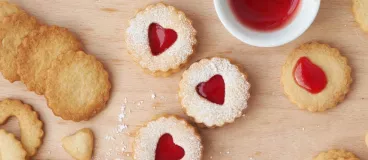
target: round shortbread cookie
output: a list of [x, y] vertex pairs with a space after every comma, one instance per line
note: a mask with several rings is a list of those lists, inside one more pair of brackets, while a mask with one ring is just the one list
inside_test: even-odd
[[18, 74], [20, 77], [22, 82], [26, 85], [28, 89], [35, 92], [40, 95], [44, 94], [45, 90], [45, 83], [47, 76], [47, 71], [50, 67], [52, 62], [56, 59], [58, 55], [67, 53], [69, 51], [76, 51], [82, 48], [81, 44], [74, 35], [65, 28], [54, 26], [41, 26], [40, 29], [33, 31], [27, 36], [24, 39], [21, 45], [19, 46], [17, 58]]
[[55, 115], [67, 120], [80, 121], [89, 119], [101, 111], [104, 107], [109, 98], [109, 94], [111, 87], [108, 74], [101, 63], [92, 55], [88, 55], [81, 51], [76, 52], [72, 51], [61, 55], [53, 62], [51, 67], [48, 71], [48, 77], [46, 81], [46, 90], [45, 95], [49, 107], [51, 108]]
[[0, 45], [0, 72], [3, 74], [4, 78], [12, 82], [20, 80], [20, 78], [17, 73], [16, 57], [18, 53], [17, 48], [21, 43], [24, 37], [30, 33], [33, 30], [39, 27], [36, 18], [33, 17], [24, 12], [21, 12], [5, 17], [0, 25], [0, 39], [2, 43]]
[[30, 157], [36, 154], [39, 147], [42, 143], [42, 138], [44, 134], [43, 129], [42, 130], [43, 125], [42, 121], [38, 118], [38, 116], [37, 112], [33, 111], [31, 106], [23, 103], [19, 100], [15, 100], [7, 99], [0, 102], [0, 124], [1, 124], [5, 123], [8, 118], [14, 116], [18, 119], [21, 132], [21, 141], [25, 150], [27, 151], [27, 155]]
[[6, 1], [0, 1], [0, 22], [4, 17], [20, 12], [24, 11], [22, 10], [14, 4], [12, 4]]
[[314, 160], [360, 160], [360, 159], [356, 157], [353, 153], [343, 150], [328, 150], [330, 151], [320, 153], [319, 155], [314, 158]]
[[2, 129], [0, 129], [0, 159], [3, 160], [25, 160], [26, 158], [27, 153], [23, 148], [22, 144], [17, 140], [13, 134], [9, 133]]
[[[315, 42], [304, 44], [293, 51], [288, 57], [282, 69], [281, 83], [282, 83], [286, 96], [299, 107], [314, 112], [321, 112], [334, 107], [340, 102], [343, 101], [350, 88], [350, 84], [352, 83], [351, 70], [346, 57], [342, 56], [337, 48], [332, 48], [326, 44], [322, 44]], [[302, 58], [307, 58], [314, 65], [319, 67], [324, 73], [327, 81], [325, 87], [317, 93], [312, 93], [298, 84], [296, 78], [300, 78], [295, 76], [295, 68]], [[312, 75], [315, 73], [308, 73]]]
[[356, 21], [360, 26], [363, 31], [368, 32], [368, 0], [352, 0], [353, 4], [353, 13]]

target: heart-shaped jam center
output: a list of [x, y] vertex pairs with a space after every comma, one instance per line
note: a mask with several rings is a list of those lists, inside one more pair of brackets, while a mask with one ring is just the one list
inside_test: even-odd
[[177, 34], [174, 30], [170, 29], [166, 29], [156, 23], [152, 23], [149, 27], [148, 38], [149, 36], [149, 43], [151, 50], [151, 51], [154, 56], [158, 56], [159, 55], [165, 51], [174, 44], [177, 39]]
[[197, 85], [196, 89], [198, 94], [202, 97], [208, 100], [213, 103], [220, 104], [218, 105], [222, 105], [224, 104], [225, 94], [225, 84], [222, 76], [220, 75], [215, 75], [206, 82], [203, 82]]
[[157, 143], [155, 160], [179, 160], [183, 158], [185, 154], [185, 152], [183, 148], [175, 144], [174, 145], [173, 138], [170, 134], [166, 133], [167, 134], [162, 135]]
[[324, 71], [318, 66], [316, 65], [312, 62], [306, 57], [301, 57], [297, 62], [295, 67], [294, 70], [294, 78], [297, 84], [309, 92], [313, 94], [316, 94], [320, 92], [326, 87], [327, 83], [327, 78]]

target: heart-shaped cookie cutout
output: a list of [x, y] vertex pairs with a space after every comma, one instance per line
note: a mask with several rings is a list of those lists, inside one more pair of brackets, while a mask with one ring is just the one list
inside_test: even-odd
[[162, 135], [157, 143], [155, 160], [179, 160], [183, 158], [185, 154], [185, 152], [183, 148], [177, 145], [173, 142], [173, 138], [170, 134], [166, 133], [167, 134]]
[[309, 92], [313, 94], [316, 94], [320, 92], [326, 87], [327, 83], [327, 78], [324, 71], [318, 66], [316, 65], [306, 57], [301, 57], [297, 62], [294, 69], [294, 78], [297, 84]]
[[225, 85], [223, 77], [220, 75], [216, 75], [212, 77], [206, 82], [203, 82], [197, 85], [196, 89], [198, 94], [202, 97], [210, 101], [211, 102], [221, 105], [225, 104], [224, 103], [225, 95]]
[[174, 30], [170, 29], [166, 29], [156, 23], [152, 23], [149, 27], [148, 35], [150, 48], [151, 48], [152, 55], [157, 56], [164, 52], [165, 51], [173, 45], [176, 41], [178, 36], [176, 32]]

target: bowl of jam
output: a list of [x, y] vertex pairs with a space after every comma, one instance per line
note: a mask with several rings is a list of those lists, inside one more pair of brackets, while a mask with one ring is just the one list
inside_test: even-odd
[[299, 37], [301, 35], [310, 27], [318, 13], [320, 5], [320, 0], [214, 0], [215, 8], [221, 22], [230, 33], [237, 38], [247, 44], [259, 47], [274, 47], [283, 45], [292, 41]]

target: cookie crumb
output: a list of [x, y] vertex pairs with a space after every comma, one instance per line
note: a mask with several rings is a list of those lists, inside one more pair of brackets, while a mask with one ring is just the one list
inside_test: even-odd
[[156, 94], [151, 90], [151, 99], [155, 100], [154, 99], [156, 98]]

